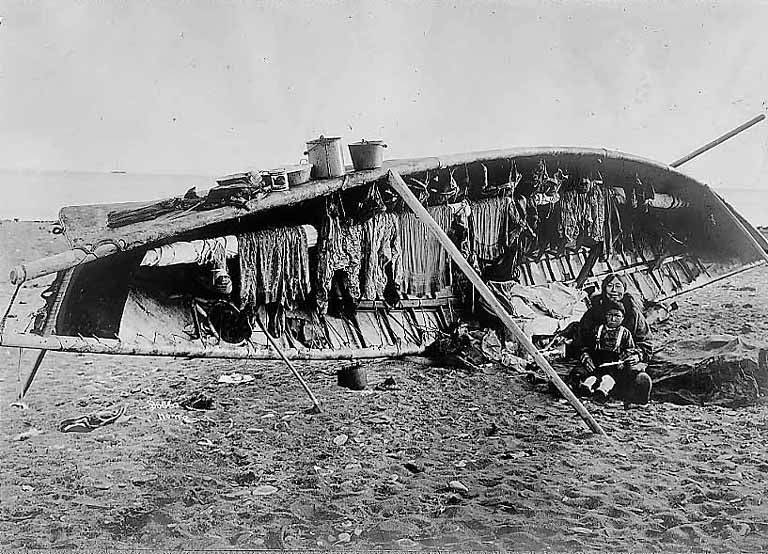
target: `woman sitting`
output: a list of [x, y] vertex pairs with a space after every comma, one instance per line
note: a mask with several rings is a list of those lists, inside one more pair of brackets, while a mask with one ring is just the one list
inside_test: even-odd
[[643, 371], [644, 365], [639, 363], [639, 354], [630, 332], [622, 323], [625, 316], [624, 306], [620, 302], [608, 301], [605, 306], [605, 320], [597, 328], [591, 344], [583, 349], [580, 356], [581, 370], [580, 375], [583, 379], [578, 386], [577, 391], [583, 394], [590, 394], [595, 401], [605, 401], [611, 396], [630, 402], [645, 404], [649, 401], [652, 384], [650, 377]]
[[[628, 330], [634, 343], [634, 352], [630, 358], [631, 365], [643, 364], [649, 361], [652, 355], [653, 348], [651, 331], [643, 315], [639, 302], [628, 292], [625, 284], [621, 277], [615, 274], [611, 274], [602, 281], [601, 292], [592, 297], [590, 307], [582, 317], [577, 327], [571, 350], [579, 357], [584, 353], [595, 347], [595, 339], [600, 326], [605, 325], [607, 308], [615, 303], [620, 303], [624, 311], [621, 326]], [[570, 377], [573, 385], [577, 388], [591, 373], [591, 369], [583, 364], [573, 370]], [[647, 376], [648, 392], [650, 392], [650, 379], [645, 372], [637, 371], [645, 376], [640, 378], [644, 383]], [[640, 404], [648, 401], [644, 398], [640, 398]], [[635, 369], [642, 369], [645, 365], [641, 365]]]

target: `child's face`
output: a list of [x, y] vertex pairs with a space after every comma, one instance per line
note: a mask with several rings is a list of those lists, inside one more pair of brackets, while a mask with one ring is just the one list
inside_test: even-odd
[[624, 318], [624, 314], [619, 310], [611, 309], [606, 312], [605, 317], [606, 320], [605, 325], [610, 329], [614, 329], [619, 327], [622, 323]]

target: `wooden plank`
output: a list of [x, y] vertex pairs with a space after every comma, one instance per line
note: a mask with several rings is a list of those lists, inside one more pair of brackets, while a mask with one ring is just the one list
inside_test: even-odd
[[538, 366], [545, 372], [557, 388], [585, 421], [592, 431], [597, 434], [605, 435], [604, 431], [573, 393], [562, 381], [557, 373], [506, 311], [495, 296], [441, 228], [413, 194], [397, 172], [389, 171], [389, 183], [416, 215], [432, 232], [438, 239], [453, 260], [464, 273], [482, 297], [506, 327], [510, 330], [514, 337], [533, 357]]
[[672, 275], [674, 275], [681, 288], [689, 284], [692, 280], [685, 270], [683, 270], [681, 264], [681, 260], [676, 260], [666, 264], [665, 264], [669, 269]]
[[326, 330], [326, 337], [329, 341], [332, 348], [350, 348], [349, 339], [346, 334], [346, 330], [342, 320], [333, 316], [325, 315], [323, 319]]
[[426, 310], [416, 310], [412, 313], [416, 320], [416, 324], [419, 326], [422, 338], [422, 340], [428, 343], [433, 341], [436, 337], [439, 326], [436, 321], [434, 313]]
[[566, 255], [564, 256], [558, 257], [554, 260], [558, 267], [558, 270], [562, 276], [560, 280], [565, 281], [570, 281], [575, 279], [576, 275], [568, 263], [568, 256]]
[[690, 285], [684, 288], [683, 290], [674, 292], [670, 294], [666, 294], [656, 299], [660, 302], [671, 299], [697, 290], [708, 285], [734, 276], [762, 266], [766, 265], [766, 260], [757, 260], [736, 269], [705, 281]]
[[641, 290], [642, 297], [648, 300], [653, 300], [659, 295], [660, 291], [656, 286], [654, 280], [646, 273], [648, 271], [640, 270], [635, 273], [637, 282]]
[[[641, 284], [636, 276], [638, 272], [637, 270], [631, 270], [627, 272], [630, 281], [629, 285], [641, 298], [645, 298]], [[623, 266], [625, 268], [630, 268], [634, 265], [631, 260], [623, 250], [616, 252], [616, 256]]]
[[698, 258], [694, 256], [689, 256], [684, 259], [683, 262], [686, 267], [689, 274], [691, 275], [692, 281], [694, 281], [700, 277], [704, 272], [703, 266]]
[[410, 308], [403, 311], [405, 317], [414, 333], [419, 339], [418, 343], [424, 343], [426, 339], [423, 327], [419, 322], [416, 314], [416, 310]]
[[544, 258], [544, 264], [548, 270], [548, 274], [550, 282], [559, 282], [563, 280], [563, 275], [557, 263], [547, 255]]
[[381, 309], [374, 311], [373, 313], [376, 324], [379, 330], [380, 335], [384, 344], [388, 346], [393, 346], [397, 343], [388, 325], [385, 321], [386, 317], [386, 311]]
[[[460, 300], [452, 294], [447, 296], [442, 296], [438, 295], [433, 298], [421, 297], [407, 298], [401, 299], [397, 307], [400, 308], [430, 308], [440, 306], [445, 306], [451, 303], [456, 303]], [[382, 300], [361, 300], [358, 305], [357, 310], [358, 313], [367, 310], [387, 309], [391, 307]]]
[[577, 253], [571, 253], [568, 257], [569, 266], [574, 276], [573, 279], [576, 279], [584, 265], [584, 261], [582, 257]]
[[530, 286], [532, 281], [530, 277], [529, 278], [529, 273], [528, 264], [520, 264], [520, 277], [523, 285]]
[[442, 314], [437, 311], [439, 310], [430, 310], [422, 312], [427, 322], [427, 330], [428, 340], [431, 342], [438, 338], [440, 332], [445, 330], [448, 327], [444, 324]]
[[357, 323], [364, 343], [366, 347], [373, 346], [380, 347], [385, 345], [385, 340], [382, 335], [380, 327], [377, 321], [375, 320], [376, 316], [374, 312], [366, 311], [357, 311]]
[[662, 272], [660, 268], [655, 269], [651, 269], [651, 273], [661, 285], [662, 290], [665, 295], [668, 295], [674, 293], [676, 289], [675, 284], [669, 277], [668, 275]]
[[412, 328], [405, 313], [401, 310], [394, 310], [387, 313], [387, 321], [392, 332], [396, 339], [406, 344], [420, 344], [419, 337]]
[[531, 262], [529, 265], [530, 271], [532, 278], [532, 283], [535, 285], [544, 285], [548, 283], [549, 279], [545, 270], [542, 266], [540, 262]]

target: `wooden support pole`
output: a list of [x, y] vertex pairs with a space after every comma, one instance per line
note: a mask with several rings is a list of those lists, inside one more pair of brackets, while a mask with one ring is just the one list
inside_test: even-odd
[[581, 289], [589, 277], [602, 251], [602, 243], [591, 248], [586, 261], [575, 281], [575, 287]]
[[23, 385], [22, 384], [18, 393], [18, 400], [21, 401], [24, 397], [28, 391], [42, 363], [44, 358], [47, 350], [39, 350], [32, 368]]
[[413, 194], [400, 175], [395, 171], [389, 170], [389, 182], [393, 189], [398, 192], [420, 221], [429, 228], [457, 265], [463, 272], [506, 327], [511, 331], [513, 335], [533, 357], [538, 366], [546, 373], [558, 389], [574, 408], [595, 434], [606, 435], [601, 427], [576, 397], [567, 385], [562, 381], [557, 373], [505, 310], [499, 301], [437, 223]]
[[712, 284], [732, 277], [739, 274], [764, 266], [767, 262], [764, 260], [757, 260], [737, 269], [711, 279], [703, 283], [698, 284], [661, 296], [655, 298], [653, 302], [665, 302], [665, 301], [695, 292], [704, 287]]
[[714, 140], [699, 148], [687, 155], [671, 163], [670, 167], [676, 168], [703, 153], [715, 147], [766, 118], [764, 114], [760, 114], [747, 122], [737, 127]]
[[[272, 348], [256, 349], [226, 344], [222, 345], [203, 346], [198, 343], [187, 342], [180, 344], [131, 343], [113, 339], [84, 338], [71, 336], [51, 335], [41, 336], [28, 333], [4, 333], [0, 338], [0, 346], [96, 354], [200, 358], [273, 360], [282, 359]], [[351, 360], [383, 358], [423, 354], [425, 346], [407, 346], [402, 347], [319, 349], [283, 349], [283, 355], [294, 360]]]
[[299, 373], [295, 366], [290, 362], [274, 339], [269, 333], [266, 327], [257, 316], [256, 320], [259, 326], [266, 336], [272, 347], [286, 364], [297, 379], [313, 403], [315, 408], [319, 414], [322, 410], [320, 404], [308, 386], [306, 382]]
[[99, 247], [90, 252], [83, 249], [74, 249], [15, 266], [10, 270], [10, 282], [15, 285], [19, 285], [27, 281], [68, 269], [115, 253], [119, 251], [118, 247], [112, 244], [107, 244]]

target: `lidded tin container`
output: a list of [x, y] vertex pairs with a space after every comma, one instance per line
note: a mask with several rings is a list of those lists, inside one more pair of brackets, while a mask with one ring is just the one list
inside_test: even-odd
[[367, 141], [363, 139], [359, 142], [355, 143], [350, 143], [348, 146], [353, 165], [355, 170], [363, 170], [381, 168], [383, 161], [383, 150], [388, 146], [381, 141], [377, 140], [371, 141]]
[[313, 167], [314, 178], [323, 179], [344, 176], [345, 170], [340, 137], [325, 137], [321, 135], [318, 139], [311, 140], [307, 142], [307, 150], [304, 154], [308, 156], [308, 161]]

